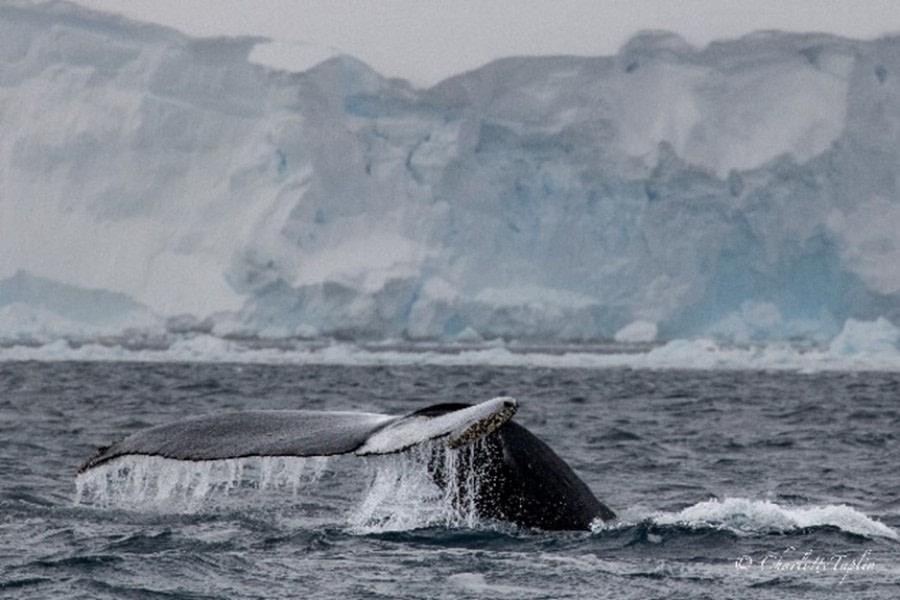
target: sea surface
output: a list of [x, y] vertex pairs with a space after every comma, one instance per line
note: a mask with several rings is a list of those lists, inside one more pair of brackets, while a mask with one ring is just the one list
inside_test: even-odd
[[[785, 372], [442, 366], [326, 366], [0, 361], [0, 597], [25, 599], [462, 598], [741, 598], [897, 598], [900, 591], [900, 373]], [[480, 519], [443, 503], [416, 456], [258, 459], [185, 464], [161, 459], [129, 458], [77, 478], [77, 466], [98, 447], [142, 428], [210, 412], [258, 408], [346, 410], [403, 414], [440, 401], [478, 402], [503, 394], [519, 399], [518, 421], [553, 447], [620, 518], [587, 532], [543, 532]]]

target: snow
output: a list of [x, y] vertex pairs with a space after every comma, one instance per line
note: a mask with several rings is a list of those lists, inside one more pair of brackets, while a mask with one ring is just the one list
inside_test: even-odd
[[[0, 6], [0, 303], [0, 357], [115, 357], [125, 347], [142, 358], [346, 361], [489, 361], [562, 365], [640, 364], [656, 366], [749, 364], [793, 368], [895, 368], [900, 317], [900, 168], [900, 37], [858, 41], [817, 34], [760, 33], [698, 49], [673, 34], [654, 32], [635, 36], [616, 56], [507, 58], [424, 89], [381, 76], [356, 59], [317, 46], [287, 48], [259, 37], [199, 38], [63, 4], [10, 3]], [[613, 343], [649, 345], [645, 352], [519, 352], [516, 345], [568, 347]], [[368, 344], [449, 344], [450, 352], [373, 352]]]

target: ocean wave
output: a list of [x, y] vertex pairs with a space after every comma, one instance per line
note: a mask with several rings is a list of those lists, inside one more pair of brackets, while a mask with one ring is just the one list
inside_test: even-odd
[[[869, 538], [884, 538], [900, 542], [900, 535], [896, 530], [848, 505], [829, 505], [785, 506], [766, 500], [757, 500], [742, 498], [728, 498], [720, 500], [713, 499], [695, 504], [676, 512], [655, 512], [638, 520], [663, 528], [672, 527], [685, 527], [692, 530], [711, 529], [728, 532], [740, 537], [778, 533], [791, 533], [815, 528], [834, 527], [844, 532]], [[637, 524], [627, 518], [617, 523], [607, 524], [598, 524], [593, 528], [596, 534], [605, 530], [630, 527]]]

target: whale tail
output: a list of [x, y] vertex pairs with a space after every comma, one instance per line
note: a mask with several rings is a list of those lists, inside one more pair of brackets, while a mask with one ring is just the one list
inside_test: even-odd
[[592, 521], [615, 519], [615, 514], [595, 497], [591, 490], [549, 446], [523, 427], [510, 420], [517, 410], [517, 403], [513, 398], [501, 397], [478, 404], [439, 404], [399, 417], [385, 414], [289, 410], [256, 410], [201, 416], [142, 430], [100, 449], [80, 466], [79, 472], [87, 471], [120, 457], [131, 455], [155, 456], [184, 461], [203, 461], [265, 456], [328, 456], [345, 454], [368, 455], [397, 453], [430, 440], [443, 439], [446, 443], [436, 445], [434, 452], [453, 452], [462, 447], [469, 447], [470, 451], [459, 455], [472, 463], [463, 471], [478, 473], [479, 486], [468, 488], [465, 481], [450, 481], [439, 467], [444, 461], [431, 460], [428, 467], [433, 480], [441, 487], [456, 486], [454, 496], [472, 503], [481, 517], [510, 521], [523, 526], [551, 530], [590, 529]]
[[453, 411], [431, 414], [419, 411], [401, 417], [374, 413], [363, 413], [295, 410], [255, 410], [207, 415], [187, 419], [142, 430], [99, 449], [79, 467], [81, 473], [119, 457], [129, 455], [157, 456], [171, 459], [189, 461], [217, 460], [258, 456], [293, 456], [302, 457], [350, 454], [367, 455], [395, 453], [430, 440], [446, 437], [451, 447], [461, 447], [494, 431], [510, 419], [517, 409], [516, 401], [505, 396]]

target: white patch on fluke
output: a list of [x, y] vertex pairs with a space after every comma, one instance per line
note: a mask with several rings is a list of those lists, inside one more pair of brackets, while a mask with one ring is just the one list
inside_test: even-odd
[[451, 448], [458, 448], [494, 431], [511, 418], [517, 409], [516, 401], [509, 397], [500, 397], [469, 407], [437, 416], [413, 416], [401, 419], [387, 426], [369, 437], [363, 445], [354, 452], [358, 455], [386, 454], [400, 451], [433, 439], [449, 435], [449, 444]]

